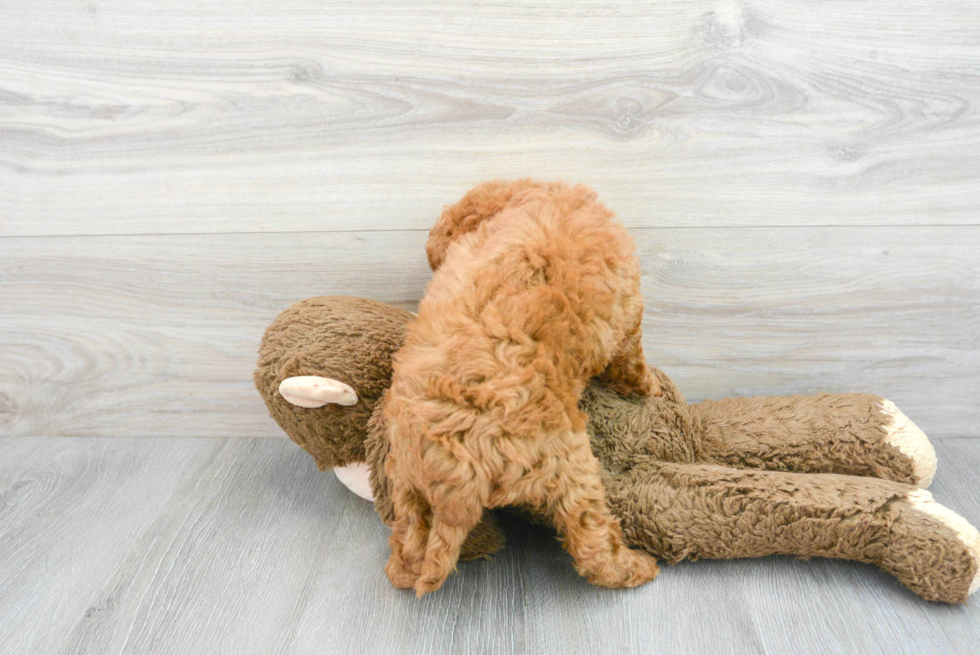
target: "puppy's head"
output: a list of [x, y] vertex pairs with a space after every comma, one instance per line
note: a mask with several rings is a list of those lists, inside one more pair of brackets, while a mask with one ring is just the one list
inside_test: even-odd
[[540, 190], [551, 191], [567, 187], [562, 183], [548, 183], [527, 179], [511, 181], [495, 180], [479, 184], [464, 195], [462, 199], [453, 205], [446, 207], [430, 232], [426, 247], [427, 256], [432, 270], [437, 270], [445, 260], [447, 252], [452, 244], [466, 234], [470, 233], [505, 209], [521, 205], [535, 192]]

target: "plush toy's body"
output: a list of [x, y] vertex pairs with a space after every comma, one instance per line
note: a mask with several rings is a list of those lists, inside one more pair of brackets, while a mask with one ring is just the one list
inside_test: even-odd
[[[925, 490], [935, 472], [936, 458], [927, 437], [890, 402], [870, 394], [854, 394], [726, 399], [689, 405], [663, 371], [656, 370], [664, 396], [647, 399], [628, 398], [593, 382], [579, 404], [589, 417], [588, 429], [594, 453], [600, 462], [609, 505], [621, 522], [627, 546], [643, 549], [672, 563], [683, 559], [753, 557], [771, 554], [833, 557], [873, 563], [896, 576], [908, 588], [927, 599], [962, 603], [980, 584], [980, 535], [965, 519], [935, 502]], [[388, 448], [383, 421], [384, 395], [391, 378], [391, 357], [401, 344], [411, 313], [382, 303], [347, 297], [320, 297], [298, 303], [279, 316], [263, 337], [255, 383], [276, 421], [292, 439], [313, 456], [320, 468], [336, 468], [339, 477], [363, 496], [371, 496], [382, 519], [389, 525], [393, 517], [390, 490], [382, 469]], [[461, 559], [488, 558], [504, 546], [503, 534], [489, 511], [465, 542]]]

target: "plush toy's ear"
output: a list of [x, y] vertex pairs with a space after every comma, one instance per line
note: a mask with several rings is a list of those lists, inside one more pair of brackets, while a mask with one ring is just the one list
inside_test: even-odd
[[350, 406], [355, 405], [358, 401], [358, 397], [353, 388], [346, 384], [334, 379], [318, 376], [298, 376], [284, 379], [279, 386], [279, 392], [282, 397], [293, 405], [306, 408], [316, 408], [331, 404]]
[[557, 187], [560, 183], [542, 183], [527, 178], [513, 181], [495, 180], [479, 184], [464, 195], [462, 199], [453, 205], [445, 207], [439, 219], [431, 230], [426, 246], [426, 251], [431, 268], [434, 272], [443, 262], [450, 245], [464, 235], [475, 230], [483, 223], [507, 207], [517, 205], [524, 201], [532, 191]]

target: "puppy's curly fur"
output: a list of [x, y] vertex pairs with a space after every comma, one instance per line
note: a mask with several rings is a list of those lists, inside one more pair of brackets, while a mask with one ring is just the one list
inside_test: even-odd
[[592, 583], [612, 587], [632, 587], [654, 579], [658, 570], [653, 556], [624, 547], [619, 522], [611, 515], [585, 428], [587, 416], [576, 407], [586, 385], [594, 375], [623, 394], [660, 395], [658, 380], [646, 366], [641, 344], [642, 299], [639, 291], [640, 271], [632, 240], [588, 187], [524, 180], [481, 184], [445, 210], [431, 232], [426, 253], [435, 272], [402, 349], [395, 356], [393, 378], [385, 410], [391, 449], [386, 465], [395, 513], [387, 574], [396, 587], [413, 588], [419, 596], [439, 588], [457, 563], [461, 544], [487, 508], [509, 505], [529, 505], [551, 514], [578, 571]]

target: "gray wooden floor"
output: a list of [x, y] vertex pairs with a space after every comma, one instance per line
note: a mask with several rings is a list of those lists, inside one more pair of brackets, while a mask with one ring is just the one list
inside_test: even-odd
[[[716, 655], [723, 653], [971, 653], [980, 637], [980, 603], [950, 607], [921, 600], [871, 566], [827, 560], [798, 561], [786, 558], [688, 563], [665, 568], [655, 582], [633, 591], [612, 591], [589, 586], [574, 573], [569, 560], [547, 531], [513, 524], [509, 548], [493, 562], [464, 563], [442, 590], [419, 601], [409, 592], [392, 589], [381, 569], [387, 558], [386, 531], [368, 503], [354, 496], [290, 442], [278, 439], [72, 438], [8, 438], [0, 440], [0, 653], [110, 653], [584, 653], [667, 652]], [[980, 524], [980, 493], [974, 477], [980, 466], [980, 440], [948, 439], [937, 443], [941, 466], [932, 490], [939, 500]]]

